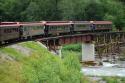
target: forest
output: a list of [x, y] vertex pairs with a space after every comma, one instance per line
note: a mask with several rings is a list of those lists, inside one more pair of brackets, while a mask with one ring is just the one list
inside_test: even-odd
[[121, 28], [125, 27], [125, 1], [123, 0], [0, 0], [0, 21], [34, 21], [51, 20], [84, 20], [82, 21], [87, 20], [87, 21], [94, 20], [109, 20], [113, 22], [116, 27], [120, 27]]

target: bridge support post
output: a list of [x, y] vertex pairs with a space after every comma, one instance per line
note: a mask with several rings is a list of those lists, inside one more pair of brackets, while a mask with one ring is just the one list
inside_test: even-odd
[[95, 61], [95, 45], [91, 43], [83, 43], [82, 46], [82, 62], [84, 62]]
[[54, 48], [56, 49], [50, 50], [52, 54], [53, 53], [55, 55], [60, 56], [58, 57], [62, 58], [62, 46], [57, 46], [59, 47]]
[[56, 48], [56, 55], [58, 55], [61, 59], [62, 57], [62, 46], [59, 46], [57, 50]]

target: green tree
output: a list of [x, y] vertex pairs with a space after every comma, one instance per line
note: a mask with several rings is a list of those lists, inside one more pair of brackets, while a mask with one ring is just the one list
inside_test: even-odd
[[22, 19], [26, 20], [27, 21], [37, 21], [39, 18], [38, 11], [39, 13], [39, 6], [34, 2], [30, 2], [29, 6], [28, 6], [24, 12], [21, 12], [21, 15]]
[[100, 2], [96, 0], [91, 0], [93, 1], [89, 1], [89, 2], [85, 9], [85, 19], [88, 20], [103, 20], [103, 17], [105, 13], [103, 5], [102, 6]]

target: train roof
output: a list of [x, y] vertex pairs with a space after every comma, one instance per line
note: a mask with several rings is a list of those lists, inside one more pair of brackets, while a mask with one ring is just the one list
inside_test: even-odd
[[51, 26], [60, 26], [67, 25], [71, 25], [73, 23], [46, 23], [46, 25]]
[[71, 21], [44, 21], [47, 23], [69, 23]]
[[112, 22], [110, 21], [73, 21], [74, 24], [112, 24]]
[[24, 26], [44, 26], [44, 23], [39, 23], [41, 22], [37, 23], [19, 23], [19, 25]]
[[112, 22], [110, 21], [93, 21], [93, 24], [112, 24]]
[[88, 21], [73, 21], [74, 24], [92, 24]]
[[21, 25], [17, 24], [10, 24], [6, 25], [0, 25], [0, 27], [10, 27], [14, 26], [15, 28], [15, 26], [19, 27]]
[[36, 21], [38, 22], [0, 22], [0, 27], [9, 26], [21, 26], [19, 25], [24, 26], [38, 26], [36, 25], [41, 26], [39, 25], [43, 26], [45, 25], [52, 26], [61, 26], [65, 25], [78, 24], [112, 24], [112, 22], [110, 21], [38, 21], [40, 22]]
[[18, 24], [20, 22], [0, 22], [0, 25], [9, 25], [14, 24]]
[[34, 22], [18, 22], [21, 24], [28, 24], [37, 23], [41, 23], [43, 22], [36, 21]]

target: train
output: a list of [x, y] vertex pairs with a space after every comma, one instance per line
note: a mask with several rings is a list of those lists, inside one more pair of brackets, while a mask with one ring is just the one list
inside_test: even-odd
[[0, 22], [0, 44], [3, 44], [8, 41], [19, 40], [31, 38], [39, 36], [43, 37], [58, 36], [60, 35], [75, 34], [81, 33], [94, 32], [92, 31], [97, 32], [97, 31], [100, 32], [100, 31], [107, 32], [112, 31], [112, 22], [108, 21], [40, 21], [38, 22]]

